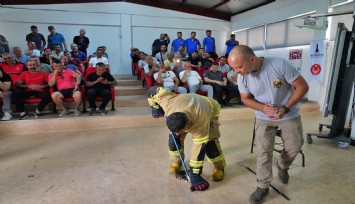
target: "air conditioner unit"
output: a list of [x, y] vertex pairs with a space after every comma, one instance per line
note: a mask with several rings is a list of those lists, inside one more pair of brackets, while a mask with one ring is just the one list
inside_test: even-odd
[[324, 30], [326, 30], [328, 26], [328, 22], [326, 18], [324, 17], [309, 17], [307, 18], [295, 19], [294, 25], [298, 27], [298, 28], [307, 29]]

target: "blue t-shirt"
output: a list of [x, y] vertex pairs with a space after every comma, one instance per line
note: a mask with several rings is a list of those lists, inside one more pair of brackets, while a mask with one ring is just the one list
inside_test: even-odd
[[203, 45], [204, 45], [205, 52], [215, 52], [214, 45], [215, 47], [215, 38], [211, 37], [205, 37], [203, 41]]
[[[299, 77], [300, 73], [291, 65], [285, 60], [280, 58], [273, 57], [271, 58], [264, 58], [264, 61], [259, 71], [255, 73], [251, 73], [245, 76], [238, 74], [238, 86], [240, 93], [249, 93], [253, 95], [255, 100], [262, 103], [267, 104], [273, 104], [275, 107], [280, 108], [285, 105], [293, 93], [295, 88], [290, 84]], [[299, 103], [298, 103], [291, 107], [289, 112], [282, 118], [277, 121], [293, 119], [299, 116]], [[270, 120], [267, 115], [260, 111], [255, 110], [256, 118], [264, 120]]]
[[75, 65], [71, 64], [68, 64], [66, 67], [66, 68], [71, 70], [75, 72], [77, 71], [75, 70], [79, 70], [78, 69]]
[[190, 38], [189, 37], [186, 41], [187, 51], [190, 56], [194, 51], [197, 51], [199, 46], [201, 45], [199, 40], [197, 39], [193, 40]]
[[239, 45], [239, 42], [237, 41], [228, 40], [226, 43], [227, 47], [226, 54], [229, 54], [232, 49], [237, 45]]
[[62, 34], [58, 33], [53, 34], [55, 35], [50, 34], [52, 35], [48, 35], [48, 41], [47, 39], [49, 46], [49, 48], [52, 50], [54, 50], [54, 46], [55, 44], [59, 44], [62, 50], [63, 50], [63, 46], [62, 44], [64, 40], [65, 42], [65, 40]]
[[174, 48], [173, 52], [175, 53], [178, 52], [178, 48], [179, 46], [183, 46], [186, 47], [186, 43], [185, 40], [181, 39], [176, 39], [172, 42], [171, 46], [175, 47]]
[[78, 54], [76, 55], [73, 54], [75, 53], [71, 52], [71, 57], [74, 58], [79, 58], [81, 61], [85, 61], [87, 59], [87, 55], [83, 52], [82, 51], [78, 51]]

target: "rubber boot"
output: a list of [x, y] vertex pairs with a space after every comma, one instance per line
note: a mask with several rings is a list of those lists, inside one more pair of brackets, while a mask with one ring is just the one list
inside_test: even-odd
[[222, 169], [223, 170], [219, 169], [214, 169], [213, 172], [213, 176], [212, 174], [213, 180], [214, 181], [222, 181], [224, 178], [224, 170]]
[[171, 174], [175, 174], [179, 172], [181, 167], [181, 164], [177, 163], [172, 163], [169, 168], [169, 173]]

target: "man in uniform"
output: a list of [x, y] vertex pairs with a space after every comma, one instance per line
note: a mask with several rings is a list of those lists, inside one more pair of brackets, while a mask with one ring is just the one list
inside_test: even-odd
[[[189, 174], [191, 182], [191, 191], [203, 191], [208, 189], [209, 183], [201, 176], [205, 154], [212, 165], [213, 171], [213, 181], [221, 181], [224, 177], [224, 169], [226, 165], [219, 141], [220, 134], [218, 121], [220, 110], [220, 106], [218, 102], [210, 98], [194, 94], [176, 94], [169, 91], [162, 87], [154, 86], [148, 90], [150, 97], [148, 100], [152, 108], [153, 116], [164, 115], [163, 110], [167, 117], [166, 121], [169, 129], [173, 134], [183, 158], [184, 156], [183, 150], [184, 148], [184, 140], [188, 132], [191, 133], [193, 142], [190, 159], [190, 167]], [[175, 145], [171, 137], [169, 136], [169, 150], [171, 164], [169, 170], [170, 173], [178, 173], [180, 170], [182, 162], [178, 154], [178, 150]]]

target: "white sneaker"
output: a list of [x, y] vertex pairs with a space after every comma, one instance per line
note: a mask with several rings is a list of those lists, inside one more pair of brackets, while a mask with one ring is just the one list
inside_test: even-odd
[[69, 112], [67, 108], [64, 108], [59, 114], [60, 117], [62, 117], [68, 114]]
[[1, 121], [8, 121], [12, 119], [12, 117], [11, 113], [7, 112], [5, 112], [3, 117], [2, 117]]
[[75, 117], [76, 116], [80, 116], [80, 114], [81, 114], [79, 109], [75, 109], [74, 112]]

